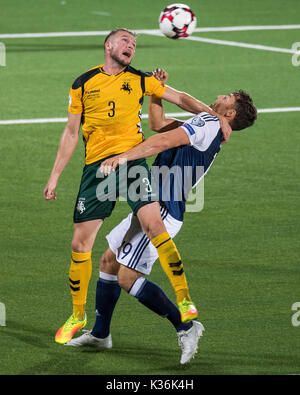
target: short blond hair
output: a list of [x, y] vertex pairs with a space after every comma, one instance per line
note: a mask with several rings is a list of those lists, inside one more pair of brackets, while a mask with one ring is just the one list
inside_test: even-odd
[[104, 41], [104, 45], [105, 47], [105, 43], [113, 36], [117, 33], [121, 31], [124, 32], [131, 34], [134, 37], [138, 36], [133, 32], [128, 29], [124, 28], [118, 28], [113, 30], [106, 36], [106, 37]]

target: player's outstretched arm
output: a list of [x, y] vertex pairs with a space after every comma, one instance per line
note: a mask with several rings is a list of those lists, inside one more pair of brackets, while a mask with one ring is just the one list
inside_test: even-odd
[[142, 143], [123, 153], [113, 157], [106, 160], [101, 163], [100, 171], [106, 175], [110, 174], [111, 172], [115, 170], [117, 166], [124, 164], [125, 162], [142, 158], [150, 157], [168, 149], [176, 147], [183, 145], [189, 145], [190, 141], [184, 129], [182, 128], [176, 128], [175, 130], [169, 131], [165, 133], [154, 135], [150, 137]]
[[46, 186], [43, 192], [45, 200], [49, 200], [53, 199], [56, 200], [56, 193], [54, 192], [57, 186], [58, 180], [61, 174], [71, 157], [73, 153], [78, 142], [79, 137], [78, 135], [81, 119], [81, 114], [74, 114], [68, 113], [68, 121], [62, 135], [57, 153], [56, 158], [50, 177]]
[[153, 131], [161, 133], [177, 128], [183, 123], [173, 118], [166, 118], [161, 99], [155, 96], [150, 96], [149, 100], [148, 109], [148, 116], [149, 128]]
[[[168, 131], [176, 128], [180, 126], [183, 122], [177, 120], [173, 118], [166, 118], [161, 99], [153, 95], [149, 99], [148, 110], [148, 114], [149, 128], [153, 131], [160, 133]], [[152, 73], [155, 78], [165, 84], [168, 79], [168, 73], [164, 69], [156, 68]]]
[[184, 110], [192, 113], [197, 114], [201, 112], [206, 112], [218, 118], [220, 122], [221, 129], [224, 136], [225, 142], [227, 142], [232, 132], [232, 129], [229, 123], [225, 117], [217, 113], [208, 106], [202, 102], [198, 100], [186, 93], [178, 91], [168, 86], [162, 98], [177, 105]]

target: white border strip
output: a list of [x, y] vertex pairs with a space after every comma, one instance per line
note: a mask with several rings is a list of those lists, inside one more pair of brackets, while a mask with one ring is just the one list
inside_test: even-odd
[[[0, 120], [0, 125], [9, 125], [30, 124], [36, 124], [59, 123], [63, 123], [67, 122], [68, 118], [66, 117], [64, 118], [48, 118], [28, 119], [6, 120]], [[258, 109], [258, 113], [269, 113], [292, 112], [300, 112], [300, 107], [287, 107], [285, 108], [276, 108], [262, 109]], [[187, 112], [177, 112], [175, 113], [168, 113], [165, 115], [169, 118], [177, 117], [180, 118], [184, 118], [189, 117], [195, 115]], [[148, 114], [143, 114], [142, 117], [144, 119], [148, 119]]]
[[[58, 37], [67, 37], [90, 36], [105, 36], [110, 33], [110, 30], [106, 31], [90, 31], [68, 32], [59, 32], [37, 33], [24, 33], [4, 34], [0, 34], [0, 39], [28, 38], [35, 38]], [[207, 32], [242, 31], [265, 30], [283, 30], [300, 29], [300, 25], [256, 25], [242, 26], [220, 27], [216, 27], [196, 28], [195, 33]], [[138, 34], [143, 34], [158, 35], [163, 36], [159, 29], [143, 29], [137, 30], [131, 29]]]

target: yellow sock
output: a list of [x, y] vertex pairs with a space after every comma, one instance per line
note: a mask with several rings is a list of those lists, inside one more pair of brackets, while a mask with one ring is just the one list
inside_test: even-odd
[[176, 294], [177, 304], [183, 301], [184, 298], [191, 300], [189, 293], [188, 288], [186, 277], [183, 268], [180, 255], [175, 245], [167, 231], [151, 239], [152, 244], [156, 247], [159, 257], [160, 262], [162, 267], [169, 279], [171, 283]]
[[72, 297], [73, 307], [73, 312], [80, 320], [84, 319], [85, 311], [85, 306], [87, 297], [88, 287], [91, 276], [92, 270], [91, 251], [87, 253], [80, 253], [72, 251], [72, 255], [71, 264], [69, 272], [69, 283]]

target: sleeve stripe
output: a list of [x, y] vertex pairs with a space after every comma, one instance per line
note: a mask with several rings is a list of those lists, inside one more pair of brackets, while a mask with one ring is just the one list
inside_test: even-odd
[[218, 121], [218, 118], [212, 115], [207, 113], [208, 114], [204, 114], [200, 116], [205, 120], [213, 120]]
[[192, 127], [192, 126], [186, 123], [185, 122], [182, 126], [186, 128], [190, 134], [190, 135], [194, 135], [195, 133], [195, 131]]

